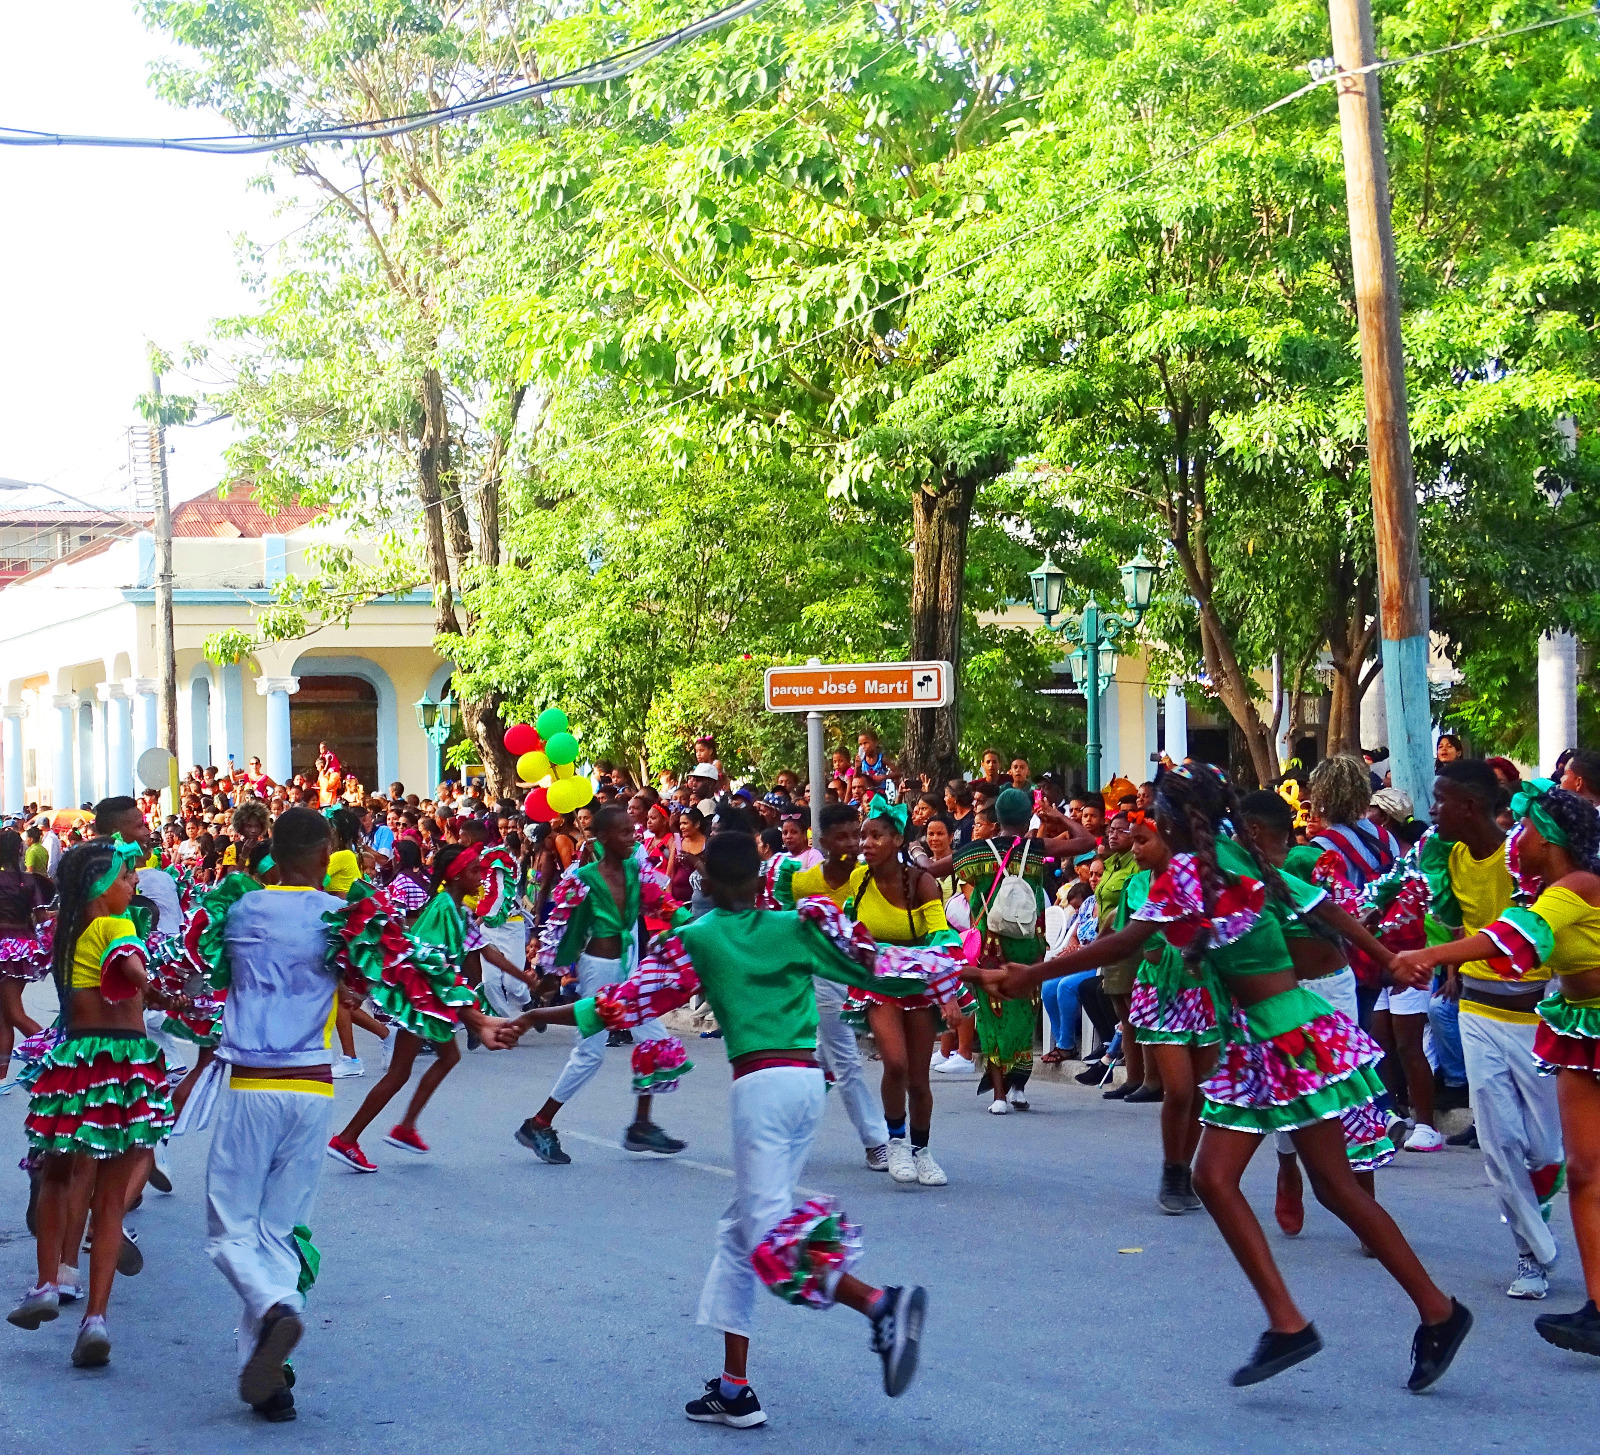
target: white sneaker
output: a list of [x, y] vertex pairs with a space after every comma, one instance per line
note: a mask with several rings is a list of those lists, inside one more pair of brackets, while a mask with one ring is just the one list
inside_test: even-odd
[[930, 1063], [930, 1071], [939, 1071], [949, 1058], [936, 1044]]
[[956, 1051], [942, 1060], [933, 1064], [931, 1069], [938, 1074], [947, 1075], [971, 1075], [976, 1073], [977, 1068], [973, 1062]]
[[917, 1182], [923, 1186], [946, 1186], [949, 1179], [933, 1158], [929, 1149], [924, 1147], [915, 1150], [913, 1159], [915, 1166]]
[[382, 1070], [387, 1071], [391, 1065], [394, 1049], [397, 1041], [398, 1027], [391, 1026], [387, 1037], [382, 1041], [380, 1063]]
[[919, 1178], [912, 1150], [908, 1140], [903, 1137], [890, 1139], [887, 1151], [887, 1165], [890, 1176], [896, 1182], [906, 1184], [915, 1183]]
[[1008, 1115], [1011, 1111], [1011, 1105], [1004, 1099], [995, 1099], [990, 1105], [988, 1109], [989, 1113], [995, 1115]]
[[882, 1144], [864, 1149], [866, 1165], [869, 1170], [877, 1172], [887, 1171], [889, 1165], [888, 1144]]
[[364, 1075], [364, 1067], [359, 1057], [341, 1057], [333, 1063], [331, 1074], [334, 1079], [341, 1079], [349, 1077], [360, 1077]]
[[1404, 1150], [1414, 1152], [1440, 1152], [1446, 1147], [1444, 1137], [1434, 1128], [1424, 1123], [1418, 1123], [1403, 1144]]
[[1026, 1111], [1030, 1109], [1030, 1104], [1022, 1088], [1010, 1088], [1006, 1098], [1010, 1105], [1018, 1111]]
[[1546, 1270], [1532, 1255], [1521, 1255], [1518, 1260], [1517, 1275], [1507, 1289], [1507, 1296], [1524, 1300], [1541, 1300], [1547, 1296], [1548, 1282]]

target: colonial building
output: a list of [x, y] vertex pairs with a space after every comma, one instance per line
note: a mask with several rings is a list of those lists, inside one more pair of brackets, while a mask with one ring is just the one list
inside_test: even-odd
[[[244, 763], [254, 755], [277, 782], [312, 768], [319, 740], [333, 744], [345, 766], [369, 786], [403, 781], [409, 791], [425, 791], [438, 776], [436, 751], [425, 737], [413, 705], [422, 697], [441, 698], [451, 669], [433, 650], [433, 609], [428, 591], [358, 606], [348, 627], [325, 625], [302, 639], [261, 648], [244, 662], [218, 666], [204, 657], [204, 640], [226, 626], [248, 627], [284, 576], [315, 573], [306, 551], [316, 544], [343, 543], [362, 555], [370, 549], [343, 537], [334, 521], [299, 508], [269, 516], [242, 486], [224, 495], [214, 492], [174, 507], [174, 606], [180, 765]], [[90, 537], [7, 583], [0, 595], [0, 780], [6, 812], [33, 801], [59, 808], [134, 789], [134, 762], [157, 741], [156, 548], [146, 519], [130, 518], [77, 532]]]

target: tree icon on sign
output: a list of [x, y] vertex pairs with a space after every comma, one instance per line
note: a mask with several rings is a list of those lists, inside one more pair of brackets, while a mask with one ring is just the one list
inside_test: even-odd
[[940, 695], [938, 673], [932, 670], [913, 672], [912, 683], [912, 696], [915, 701], [937, 700]]

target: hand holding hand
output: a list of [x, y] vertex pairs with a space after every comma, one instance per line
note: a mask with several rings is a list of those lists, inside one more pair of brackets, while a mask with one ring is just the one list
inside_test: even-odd
[[1395, 953], [1387, 967], [1396, 984], [1409, 988], [1419, 988], [1432, 983], [1432, 966], [1426, 962], [1425, 952], [1417, 949]]

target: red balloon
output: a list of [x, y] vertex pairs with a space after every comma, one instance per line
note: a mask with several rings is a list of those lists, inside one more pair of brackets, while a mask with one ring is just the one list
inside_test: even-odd
[[507, 730], [504, 737], [504, 747], [514, 757], [519, 757], [528, 752], [535, 751], [537, 744], [537, 735], [533, 727], [527, 724], [515, 724]]
[[523, 806], [525, 815], [536, 822], [549, 823], [557, 816], [548, 803], [548, 788], [541, 786], [533, 789], [526, 797]]

